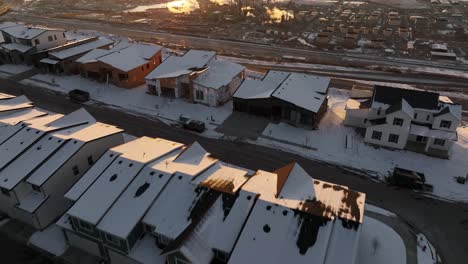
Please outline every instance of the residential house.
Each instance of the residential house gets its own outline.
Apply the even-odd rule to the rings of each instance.
[[[326,77],[322,77],[306,74],[275,71],[269,71],[262,80],[245,80],[233,95],[234,110],[251,114],[268,117],[275,121],[281,121],[286,122],[292,125],[316,129],[320,121],[327,109],[328,100],[327,95],[330,82],[330,78]]]
[[[0,186],[2,193],[0,200],[0,209],[11,217],[39,229],[44,229],[65,212],[71,204],[62,195],[73,185],[104,151],[113,146],[122,143],[123,139],[120,129],[112,126],[96,122],[85,110],[81,109],[66,116],[54,115],[41,117],[26,121],[22,124],[29,123],[0,145],[2,165],[0,169]]]
[[[79,248],[93,255],[106,259],[112,258],[123,259],[127,258],[130,262],[134,253],[140,251],[140,246],[148,246],[148,241],[142,242],[143,227],[140,221],[144,214],[171,176],[154,170],[153,165],[175,155],[180,152],[183,145],[178,143],[161,139],[155,139],[143,137],[112,149],[102,156],[88,173],[69,190],[65,196],[75,203],[57,224],[64,229],[67,242],[73,247]],[[152,242],[153,248],[157,249]]]
[[[241,263],[314,263],[326,264],[345,263],[355,264],[357,255],[364,212],[365,194],[353,191],[346,187],[316,180],[309,175],[297,164],[293,162],[272,173],[264,171],[259,171],[246,182],[241,189],[258,197],[237,241],[228,263],[232,264]]]
[[[167,263],[226,263],[229,258],[238,238],[255,202],[255,195],[240,189],[248,181],[252,173],[244,169],[220,162],[218,162],[186,184],[188,193],[195,191],[192,197],[188,196],[182,201],[177,201],[178,215],[185,212],[186,216],[176,221],[186,227],[177,237],[164,248],[162,255],[167,256]],[[151,213],[162,214],[162,209],[155,206]],[[173,181],[179,182],[174,178]]]
[[[3,28],[0,28],[4,41],[4,43],[0,45],[0,57],[3,62],[8,63],[31,63],[29,56],[33,53],[59,46],[64,45],[67,41],[65,31],[61,29],[54,29],[28,26],[21,24],[4,24]]]
[[[192,86],[192,81],[201,73],[207,70],[207,64],[211,61],[215,59],[217,53],[210,51],[194,50],[190,50],[182,56],[171,55],[167,58],[154,70],[145,77],[147,89],[152,94],[176,98],[186,98],[190,100],[194,97]]]
[[[75,61],[80,65],[80,72],[82,76],[94,79],[101,82],[111,83],[117,86],[125,88],[132,88],[146,83],[144,77],[152,71],[161,63],[162,49],[160,46],[136,43],[123,43],[116,46],[109,50],[103,50],[99,49],[93,50]]]
[[[452,147],[458,136],[456,131],[461,119],[462,109],[461,105],[455,104],[448,98],[437,93],[424,91],[381,86],[375,86],[371,98],[349,99],[346,106],[346,117],[344,123],[346,125],[364,129],[365,133],[364,141],[368,143],[389,148],[406,149],[448,159]]]
[[[105,50],[110,48],[113,44],[115,42],[107,38],[99,37],[86,38],[86,39],[73,42],[68,45],[48,51],[46,57],[41,59],[39,66],[42,70],[48,73],[62,74],[79,74],[79,64],[75,61],[87,53],[95,49],[101,49]]]
[[[23,95],[23,96],[16,97],[6,94],[0,94],[0,117],[12,114],[16,112],[19,112],[32,109],[34,105],[27,97]]]
[[[245,67],[225,59],[216,58],[208,63],[206,70],[202,72],[192,81],[193,97],[193,101],[211,106],[219,106],[230,100],[232,95],[237,89],[244,79],[244,73]]]

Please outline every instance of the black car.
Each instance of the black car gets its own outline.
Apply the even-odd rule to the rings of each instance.
[[[190,130],[201,133],[204,132],[205,128],[205,126],[204,122],[196,120],[190,120],[183,123],[183,127],[188,130]]]
[[[75,89],[71,91],[68,94],[71,100],[78,102],[85,102],[89,100],[90,100],[90,96],[89,92],[84,91],[79,89]]]

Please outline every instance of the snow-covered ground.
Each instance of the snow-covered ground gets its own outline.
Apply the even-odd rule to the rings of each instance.
[[[56,256],[60,256],[65,252],[67,248],[67,244],[64,237],[62,229],[54,224],[42,231],[38,231],[33,234],[29,239],[29,243],[50,253]]]
[[[32,69],[32,66],[23,65],[7,64],[2,64],[4,65],[0,65],[0,72],[4,73],[13,74],[19,74],[28,71]]]
[[[66,93],[71,90],[76,89],[84,90],[89,92],[93,100],[101,102],[133,112],[156,117],[164,121],[172,122],[179,119],[179,115],[185,115],[205,122],[207,129],[204,133],[205,136],[220,136],[214,130],[216,126],[222,123],[232,112],[232,106],[231,101],[220,107],[211,107],[199,104],[190,103],[180,99],[172,99],[164,97],[153,96],[146,93],[146,89],[144,85],[133,89],[126,89],[101,83],[78,76],[58,76],[52,75],[40,74],[34,76],[30,79],[22,80],[21,83],[30,84]]]
[[[438,263],[438,257],[436,253],[435,249],[423,234],[418,234],[417,237],[417,254],[418,264],[434,264]]]
[[[363,222],[360,239],[357,259],[356,263],[363,264],[406,264],[406,250],[404,242],[401,238],[393,229],[381,222],[372,218],[365,216]]]
[[[365,206],[365,210],[371,212],[386,216],[391,217],[396,217],[397,215],[392,212],[391,212],[379,207],[371,205],[372,204],[366,204]]]
[[[269,124],[263,132],[263,136],[298,144],[304,147],[281,143],[267,138],[259,138],[256,143],[282,149],[312,158],[368,171],[382,179],[390,174],[395,166],[417,171],[424,173],[428,183],[434,185],[434,194],[444,198],[468,202],[468,186],[456,183],[454,177],[465,176],[468,171],[468,127],[461,127],[457,130],[459,138],[453,148],[453,152],[449,160],[435,158],[409,151],[390,150],[378,148],[365,144],[362,137],[356,134],[353,128],[342,126],[345,115],[344,108],[350,92],[344,90],[330,89],[329,109],[320,124],[320,129],[315,131],[298,128],[283,123],[275,124]],[[344,145],[348,139],[348,148]]]

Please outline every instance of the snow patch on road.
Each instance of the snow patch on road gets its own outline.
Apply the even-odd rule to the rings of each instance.
[[[367,211],[375,213],[386,216],[392,217],[396,217],[397,215],[392,212],[391,212],[379,207],[371,205],[372,204],[366,204],[365,209]]]

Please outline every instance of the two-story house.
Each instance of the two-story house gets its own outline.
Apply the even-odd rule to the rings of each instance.
[[[364,142],[385,147],[415,151],[438,157],[449,158],[452,145],[457,139],[457,128],[461,120],[462,106],[455,104],[448,98],[433,92],[422,91],[380,86],[375,86],[372,97],[370,98],[349,99],[346,106],[346,117],[344,123],[346,125],[365,129]]]
[[[48,28],[27,26],[22,24],[18,24],[5,27],[0,29],[4,39],[4,43],[0,45],[0,58],[6,63],[32,63],[28,57],[29,54],[40,51],[63,45],[67,43],[67,39],[64,30],[60,29],[54,29]]]
[[[75,202],[68,212],[56,223],[64,229],[66,238],[70,246],[78,248],[103,259],[131,259],[135,252],[140,250],[140,246],[147,247],[149,240],[141,241],[143,233],[143,227],[140,220],[170,177],[170,176],[154,169],[152,165],[175,155],[180,152],[183,145],[178,143],[161,139],[155,139],[143,137],[114,148],[105,153],[89,171],[65,195],[68,199]]]
[[[56,129],[35,138],[28,148],[14,152],[19,154],[8,160],[7,165],[2,167],[0,173],[2,196],[0,200],[2,210],[11,217],[39,229],[45,228],[63,214],[70,204],[62,195],[72,186],[105,150],[123,142],[122,130],[112,126],[92,121],[84,110],[79,110],[67,116],[48,123],[41,123],[47,118],[39,118],[31,120],[31,124],[22,128],[26,133],[18,132],[0,146],[0,148],[14,148],[16,144],[25,145],[24,137],[28,137],[35,128],[34,134],[40,135],[41,126],[46,127],[55,127]],[[5,155],[6,160],[13,155]]]
[[[217,53],[210,51],[194,50],[190,50],[182,56],[172,55],[167,58],[154,70],[145,77],[147,88],[150,94],[175,98],[186,98],[190,100],[193,98],[192,81],[201,73],[207,69],[207,64],[211,61],[215,59]]]

